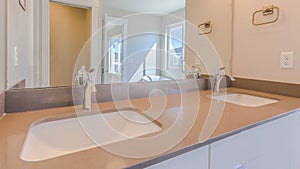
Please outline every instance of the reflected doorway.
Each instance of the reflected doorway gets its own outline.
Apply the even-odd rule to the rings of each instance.
[[[86,42],[89,38],[91,34],[91,9],[82,7],[75,6],[59,3],[54,2],[50,2],[50,86],[68,86],[72,85],[72,80],[74,68],[77,58],[81,50],[84,46]],[[80,62],[76,65],[90,65],[90,56],[86,56],[85,58],[80,60]]]

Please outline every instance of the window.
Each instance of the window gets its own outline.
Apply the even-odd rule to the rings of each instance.
[[[117,74],[121,74],[121,64],[122,48],[122,34],[117,34],[119,35],[112,36],[110,40],[109,60],[109,72],[112,73]]]
[[[181,22],[176,24],[170,25],[167,28],[167,67],[170,68],[178,68],[183,70],[184,60],[184,23]]]

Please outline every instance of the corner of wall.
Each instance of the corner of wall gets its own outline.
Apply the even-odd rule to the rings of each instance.
[[[0,63],[2,63],[5,65],[1,65],[0,70],[0,90],[1,90],[5,89],[6,83],[6,52],[7,32],[7,11],[6,9],[7,5],[6,0],[2,0],[4,1],[0,1],[0,37],[4,37],[0,39]]]

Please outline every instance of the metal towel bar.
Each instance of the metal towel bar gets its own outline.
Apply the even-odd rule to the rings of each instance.
[[[208,22],[205,22],[201,24],[198,25],[198,31],[199,35],[204,35],[212,33],[213,29],[213,26],[211,21],[206,21]],[[206,29],[210,29],[206,32],[203,32],[201,29],[203,27]]]
[[[19,2],[19,4],[23,10],[24,11],[26,11],[26,0],[23,0],[23,4],[21,1],[22,0],[18,0]]]
[[[252,19],[252,23],[254,26],[258,26],[268,24],[274,23],[278,21],[280,15],[280,11],[279,7],[276,7],[272,5],[273,6],[268,6],[263,8],[263,9],[255,11],[253,14]],[[265,22],[257,23],[256,22],[255,18],[258,13],[262,13],[263,16],[267,16],[272,15],[275,13],[276,10],[276,18],[274,20]]]

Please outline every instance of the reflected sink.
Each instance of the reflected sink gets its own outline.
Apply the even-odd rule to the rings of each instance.
[[[229,94],[213,96],[211,98],[222,101],[226,102],[243,106],[248,107],[257,107],[274,103],[278,102],[278,100],[271,99],[258,96],[251,95],[238,93],[233,93]]]
[[[21,152],[20,156],[22,160],[31,162],[45,160],[69,154],[93,148],[131,139],[160,131],[161,127],[158,123],[151,120],[146,116],[134,110],[125,110],[123,111],[119,111],[101,114],[97,114],[78,117],[65,117],[62,119],[57,120],[50,119],[46,119],[41,122],[33,124],[28,133]],[[92,136],[93,140],[87,136]]]

